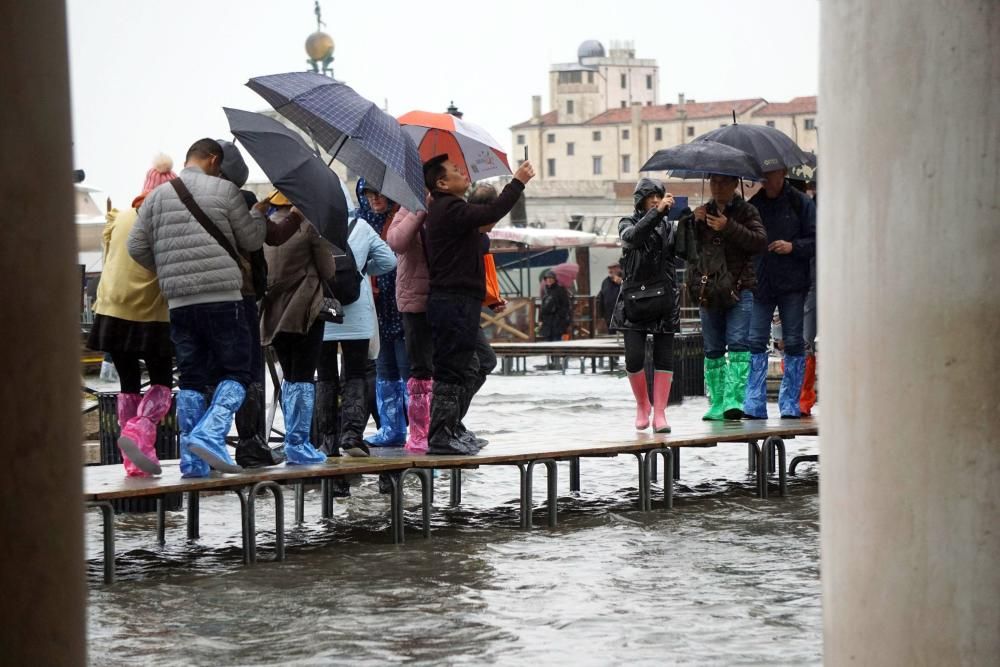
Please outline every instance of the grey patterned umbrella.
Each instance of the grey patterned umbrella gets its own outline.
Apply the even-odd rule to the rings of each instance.
[[[309,135],[335,158],[360,175],[387,197],[411,210],[424,210],[425,191],[421,163],[417,147],[395,119],[345,84],[312,72],[294,72],[252,78],[246,85],[262,96],[277,111]]]
[[[763,172],[786,168],[787,169],[809,163],[810,157],[789,137],[779,130],[766,126],[734,123],[708,132],[696,138],[694,142],[712,141],[736,148],[746,153],[756,160]]]

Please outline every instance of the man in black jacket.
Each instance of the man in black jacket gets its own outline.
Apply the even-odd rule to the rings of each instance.
[[[810,261],[815,255],[816,210],[813,201],[786,182],[786,169],[766,172],[763,187],[750,201],[758,210],[767,233],[767,252],[755,258],[757,285],[751,316],[750,333],[751,364],[743,412],[747,418],[767,419],[766,383],[771,322],[776,307],[781,318],[785,368],[778,399],[781,418],[800,418],[799,400],[805,369],[803,329],[805,300],[810,288]]]
[[[434,384],[428,440],[428,454],[476,454],[480,446],[469,439],[459,439],[457,430],[463,403],[463,381],[475,351],[482,302],[485,297],[485,272],[480,234],[488,231],[513,208],[528,181],[534,176],[533,167],[527,161],[521,165],[495,203],[486,205],[469,204],[462,198],[469,185],[469,179],[446,154],[433,158],[424,165],[425,183],[431,194],[425,223],[427,254],[430,277],[430,294],[427,309],[433,344]]]
[[[609,334],[614,334],[616,331],[611,324],[612,317],[621,291],[622,281],[622,270],[620,264],[616,263],[608,266],[608,276],[603,281],[598,295],[597,304],[599,311],[599,315],[605,320]]]

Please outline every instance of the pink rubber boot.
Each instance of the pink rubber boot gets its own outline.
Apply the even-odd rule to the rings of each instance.
[[[653,397],[653,428],[655,433],[670,433],[671,429],[667,421],[666,412],[672,381],[673,372],[669,371],[662,371],[656,370],[654,374]]]
[[[649,427],[651,406],[648,395],[648,387],[646,379],[645,370],[634,373],[628,373],[628,377],[631,388],[636,401],[636,413],[635,426],[636,430],[644,430]]]
[[[171,388],[161,385],[153,385],[138,404],[135,416],[129,420],[122,429],[118,444],[123,456],[127,477],[144,477],[161,474],[161,470],[155,449],[156,435],[156,427],[171,408]]]
[[[433,380],[410,378],[407,383],[407,389],[409,396],[408,410],[409,432],[408,439],[405,445],[405,450],[412,453],[425,453],[428,448],[428,436],[430,416],[430,409],[433,393]]]

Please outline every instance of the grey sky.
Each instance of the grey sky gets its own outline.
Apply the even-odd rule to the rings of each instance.
[[[499,3],[427,3],[404,0],[337,1],[322,1],[326,29],[336,41],[335,74],[362,94],[398,115],[413,109],[443,111],[451,100],[507,147],[511,142],[509,126],[530,117],[530,96],[541,93],[547,112],[549,64],[574,61],[579,43],[593,37],[607,45],[613,40],[633,40],[639,57],[657,58],[660,68],[661,102],[673,102],[679,92],[699,101],[760,96],[776,102],[816,93],[818,74],[818,0],[631,0],[627,2],[509,0]],[[154,153],[162,150],[174,157],[176,171],[189,144],[200,137],[228,137],[222,105],[259,111],[267,104],[243,85],[250,76],[305,69],[304,39],[315,27],[312,0],[174,0],[167,2],[129,0],[68,0],[75,164],[87,171],[87,183],[105,189],[120,206],[137,194]],[[251,179],[261,173],[252,165]]]

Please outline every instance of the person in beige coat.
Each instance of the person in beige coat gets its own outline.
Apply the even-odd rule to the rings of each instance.
[[[302,218],[297,231],[281,246],[265,246],[265,252],[268,268],[268,290],[261,304],[260,332],[262,344],[274,346],[284,377],[281,393],[285,425],[285,452],[287,465],[305,465],[325,462],[327,456],[316,449],[309,439],[315,401],[315,376],[323,340],[324,322],[319,317],[324,295],[324,284],[335,277],[335,264],[332,245],[322,237],[311,223]],[[272,217],[301,216],[292,206],[278,206]],[[270,202],[282,201],[275,197]]]

